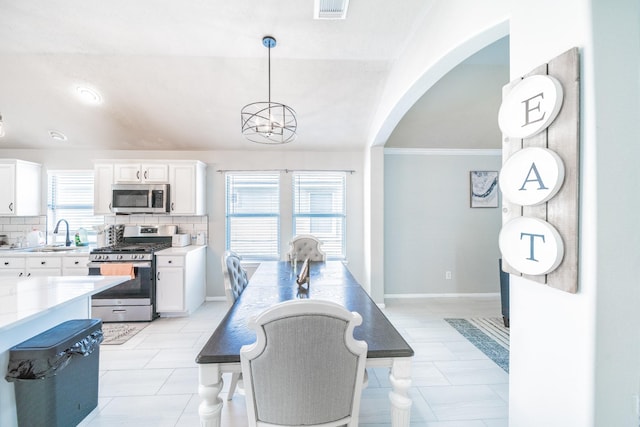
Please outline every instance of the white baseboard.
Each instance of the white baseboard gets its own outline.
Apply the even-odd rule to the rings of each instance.
[[[205,301],[209,301],[222,302],[226,301],[226,297],[224,296],[212,296],[214,297],[207,296],[205,299]]]
[[[482,297],[493,298],[501,296],[499,292],[495,293],[456,293],[426,294],[385,294],[384,297],[386,299],[415,299],[438,298],[447,298],[470,297],[475,297],[473,298]]]

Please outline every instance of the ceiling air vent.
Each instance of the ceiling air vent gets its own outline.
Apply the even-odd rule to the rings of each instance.
[[[314,0],[314,19],[346,19],[347,10],[348,8],[349,0]]]

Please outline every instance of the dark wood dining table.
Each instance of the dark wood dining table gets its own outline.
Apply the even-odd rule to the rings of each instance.
[[[223,402],[219,395],[223,386],[222,373],[240,372],[240,347],[255,342],[256,334],[247,327],[249,319],[277,303],[292,299],[305,298],[329,300],[340,304],[349,310],[357,312],[363,317],[363,324],[354,330],[354,337],[368,343],[367,367],[388,367],[392,389],[389,394],[391,409],[391,426],[409,426],[411,402],[408,393],[411,383],[411,360],[414,354],[413,350],[398,331],[353,276],[344,263],[339,261],[309,262],[309,281],[300,287],[296,281],[297,275],[291,262],[262,262],[244,291],[236,300],[196,358],[199,369],[199,394],[202,400],[199,409],[201,427],[220,427]]]

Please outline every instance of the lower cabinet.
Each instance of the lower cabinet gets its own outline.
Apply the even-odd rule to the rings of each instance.
[[[89,255],[52,255],[42,256],[34,254],[19,256],[0,257],[0,277],[33,277],[56,276],[84,276],[88,275],[88,269]]]
[[[2,257],[0,260],[0,277],[24,277],[26,272],[25,269],[26,266],[24,257]]]
[[[205,296],[205,246],[189,246],[181,248],[170,248],[156,253],[156,310],[162,316],[182,316],[190,314],[204,302]]]
[[[83,256],[66,256],[62,257],[62,276],[87,276],[89,272],[88,266],[89,260],[89,255]]]
[[[26,257],[26,276],[29,277],[57,276],[61,276],[61,269],[62,261],[60,257]]]

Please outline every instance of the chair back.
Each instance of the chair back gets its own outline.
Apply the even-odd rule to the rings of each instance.
[[[243,378],[244,378],[249,426],[271,425],[280,426],[357,426],[367,351],[367,343],[353,339],[353,329],[362,323],[360,314],[350,312],[340,305],[328,301],[316,300],[290,300],[271,307],[249,322],[249,327],[256,331],[256,342],[242,347],[240,352]]]
[[[311,261],[326,261],[326,253],[321,249],[322,242],[314,236],[310,235],[297,235],[289,242],[290,248],[288,255],[288,260],[290,261],[296,259],[299,261],[304,261],[308,259]]]
[[[248,285],[247,273],[241,265],[241,256],[232,251],[226,251],[221,258],[222,262],[222,268],[224,279],[225,293],[228,305],[231,306]]]

